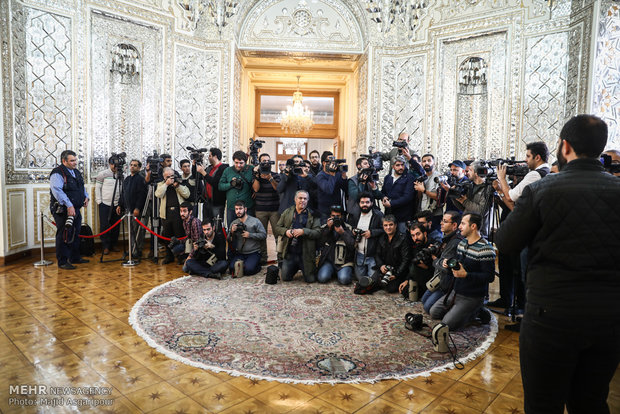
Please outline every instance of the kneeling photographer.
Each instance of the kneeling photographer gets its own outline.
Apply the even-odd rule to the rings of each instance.
[[[198,218],[193,216],[193,203],[186,201],[180,205],[180,214],[186,238],[183,242],[174,238],[170,241],[170,248],[177,259],[179,264],[183,264],[185,261],[188,255],[192,250],[192,246],[202,237],[201,222]]]
[[[378,173],[379,169],[371,165],[369,159],[363,156],[357,159],[356,166],[358,170],[357,174],[349,179],[347,183],[348,190],[347,197],[347,211],[349,214],[360,215],[359,200],[360,193],[370,193],[373,197],[373,201],[382,199],[382,194],[379,189],[377,182],[379,178]]]
[[[432,262],[439,254],[439,247],[430,243],[428,239],[428,228],[423,224],[415,222],[411,225],[408,232],[413,244],[411,255],[412,259],[409,267],[408,280],[406,280],[399,285],[399,292],[412,301],[418,301],[421,296],[426,292],[426,284],[433,274]]]
[[[193,243],[193,249],[185,263],[183,270],[192,275],[197,275],[209,278],[221,279],[222,275],[226,270],[228,266],[226,259],[226,240],[221,232],[215,232],[213,224],[210,221],[202,223],[202,237]]]
[[[483,237],[488,238],[490,231],[490,221],[493,204],[493,199],[495,191],[492,185],[495,174],[494,169],[485,161],[476,161],[466,167],[466,175],[473,185],[464,187],[468,190],[462,195],[454,199],[454,204],[460,209],[464,211],[473,212],[481,215],[483,220],[480,232]]]
[[[354,291],[357,294],[368,294],[380,289],[384,289],[389,293],[394,293],[398,291],[399,285],[403,282],[407,275],[410,258],[410,247],[405,235],[397,230],[397,225],[396,218],[392,215],[386,215],[382,221],[384,232],[379,238],[375,257],[376,265],[372,276],[362,276]]]
[[[317,278],[319,283],[327,283],[336,272],[338,281],[341,285],[347,285],[351,283],[353,276],[353,265],[355,249],[355,240],[352,232],[352,228],[343,220],[344,209],[340,206],[332,206],[330,209],[330,216],[327,220],[326,224],[322,226],[320,242],[323,246],[319,257]]]
[[[441,229],[444,235],[440,247],[440,256],[433,261],[433,267],[434,271],[433,276],[426,285],[427,289],[422,296],[421,301],[425,312],[428,314],[431,308],[437,300],[450,291],[452,280],[452,274],[447,264],[449,260],[456,258],[456,253],[457,247],[462,238],[458,230],[461,220],[461,215],[455,211],[448,211],[443,216],[441,222]]]
[[[266,232],[260,221],[256,218],[248,215],[248,210],[244,201],[238,200],[234,206],[234,211],[237,218],[232,221],[228,235],[229,249],[229,267],[233,277],[241,277],[245,275],[254,275],[260,271],[260,257],[261,241],[266,239]]]

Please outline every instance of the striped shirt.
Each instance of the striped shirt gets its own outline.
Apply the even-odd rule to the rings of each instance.
[[[472,244],[469,244],[467,239],[461,240],[457,247],[457,258],[461,265],[467,272],[466,278],[456,278],[454,289],[456,293],[470,297],[485,297],[488,284],[494,280],[495,272],[495,259],[496,255],[493,246],[482,237]]]

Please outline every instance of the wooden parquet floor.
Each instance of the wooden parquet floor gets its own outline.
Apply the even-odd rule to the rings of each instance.
[[[466,365],[464,370],[453,370],[407,381],[388,380],[373,384],[298,385],[252,380],[197,369],[169,359],[148,346],[128,324],[128,315],[135,302],[153,287],[183,275],[179,265],[159,266],[146,261],[133,268],[123,268],[119,262],[100,264],[95,256],[90,262],[70,271],[58,269],[55,264],[45,268],[34,268],[30,259],[0,269],[0,410],[5,413],[24,412],[43,412],[178,413],[354,413],[521,413],[523,393],[519,367],[518,334],[501,329],[494,343],[484,355]],[[47,398],[39,407],[11,404],[10,398],[24,399],[9,387],[24,384],[46,386],[49,394],[51,387],[97,387],[110,395],[38,395]],[[502,327],[507,319],[500,317]],[[57,407],[51,406],[55,397]]]

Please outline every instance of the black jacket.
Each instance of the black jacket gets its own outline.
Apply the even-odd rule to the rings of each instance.
[[[457,256],[457,247],[462,238],[458,230],[444,236],[442,240],[441,247],[442,248],[440,256],[433,262],[434,271],[434,275],[440,277],[440,288],[443,293],[448,293],[451,287],[453,279],[451,271],[447,268],[443,268],[443,261],[458,257]]]
[[[379,237],[384,233],[382,224],[383,214],[380,210],[376,209],[372,209],[372,216],[370,222],[369,229],[371,233],[371,237],[367,240],[365,256],[375,256]],[[347,222],[353,229],[357,228],[361,212],[357,214],[349,214]]]
[[[376,263],[375,270],[379,270],[382,265],[392,265],[395,269],[395,274],[396,278],[403,278],[407,276],[410,259],[410,247],[405,235],[397,231],[390,242],[386,233],[383,233],[379,238],[375,259]]]
[[[343,241],[346,247],[344,259],[345,264],[349,263],[353,264],[355,251],[355,240],[350,226],[343,222],[344,229],[344,233],[342,234],[337,233],[333,228],[331,230],[326,224],[321,227],[321,231],[320,244],[322,245],[320,257],[318,264],[319,268],[327,261],[335,266],[339,270],[343,265],[335,265],[335,255],[336,245],[338,241]]]
[[[138,173],[134,175],[128,175],[125,179],[123,185],[123,197],[120,198],[119,205],[131,213],[134,209],[138,209],[142,212],[147,196],[147,185],[142,175]]]
[[[209,165],[205,170],[207,174],[204,177],[204,181],[212,186],[213,196],[213,205],[217,206],[221,206],[225,205],[226,201],[226,192],[218,190],[218,185],[223,173],[229,166],[228,164],[222,163],[219,168],[212,177],[209,174],[214,166]]]
[[[620,269],[619,265],[620,251],[620,180],[604,171],[598,159],[576,159],[567,164],[559,174],[549,175],[525,188],[513,211],[501,225],[496,238],[496,244],[502,253],[515,253],[529,245],[526,289],[528,303],[568,315],[587,315],[595,320],[620,320]]]

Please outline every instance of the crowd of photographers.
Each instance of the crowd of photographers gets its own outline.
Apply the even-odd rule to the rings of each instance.
[[[234,277],[256,274],[267,261],[267,230],[269,225],[276,239],[277,261],[282,281],[290,281],[300,271],[306,282],[326,283],[333,278],[343,285],[354,283],[356,294],[368,294],[380,289],[401,293],[410,300],[421,300],[426,312],[456,329],[476,318],[484,322],[490,319],[484,303],[495,274],[495,250],[488,240],[501,222],[507,218],[525,187],[549,174],[552,168],[548,163],[549,152],[543,141],[528,144],[524,163],[507,160],[452,160],[446,173],[438,172],[433,154],[416,155],[409,149],[407,133],[401,133],[389,153],[370,151],[356,160],[356,170],[350,177],[346,160],[336,159],[331,152],[310,152],[308,161],[297,155],[276,167],[268,154],[259,152],[263,142],[251,140],[249,155],[242,151],[234,152],[231,166],[222,162],[222,153],[218,148],[202,149],[188,148],[190,156],[179,163],[181,173],[172,169],[172,156],[165,154],[149,156],[143,171],[140,160],[130,160],[128,177],[122,175],[126,154],[112,154],[108,168],[97,174],[95,192],[102,232],[114,224],[125,210],[172,240],[164,242],[165,254],[162,264],[177,261],[187,273],[220,279],[227,271]],[[487,304],[518,313],[525,307],[524,270],[527,265],[527,248],[518,253],[499,252],[500,298]],[[133,256],[139,259],[143,251],[144,229],[133,223],[134,244]],[[116,250],[118,228],[102,237],[103,255]],[[379,175],[385,164],[389,169],[380,184]],[[151,256],[158,254],[151,239]],[[611,163],[618,153],[610,151]]]
[[[618,185],[607,173],[620,176],[620,151],[608,150],[597,159],[607,140],[607,127],[598,118],[582,115],[572,118],[561,131],[556,163],[549,165],[549,150],[543,142],[528,143],[524,160],[453,160],[445,174],[438,171],[433,154],[415,155],[408,146],[408,134],[401,134],[387,153],[370,151],[356,160],[356,171],[350,174],[345,160],[335,158],[332,153],[311,151],[308,161],[297,155],[276,167],[268,154],[259,152],[263,142],[251,140],[249,155],[239,150],[232,155],[232,165],[223,164],[221,150],[188,148],[190,157],[180,162],[181,173],[174,171],[170,154],[148,156],[144,172],[140,160],[130,160],[128,177],[122,177],[126,154],[110,156],[109,168],[97,174],[95,192],[102,232],[112,226],[125,210],[168,238],[163,265],[177,260],[187,273],[219,279],[227,272],[233,277],[256,274],[267,261],[267,226],[276,238],[278,272],[285,283],[301,272],[304,282],[354,284],[354,294],[369,294],[379,290],[402,293],[408,300],[421,301],[425,312],[453,331],[475,320],[487,324],[491,317],[484,304],[518,314],[526,307],[521,355],[532,363],[523,369],[526,406],[557,404],[567,399],[560,392],[566,384],[556,385],[558,395],[533,397],[554,380],[534,380],[560,368],[575,369],[561,361],[549,369],[541,367],[556,354],[569,361],[581,358],[582,350],[559,351],[555,337],[582,336],[560,341],[561,348],[569,341],[572,349],[591,333],[573,328],[593,322],[574,312],[574,304],[588,303],[588,312],[595,312],[599,328],[594,343],[602,351],[591,353],[586,366],[601,366],[604,373],[595,385],[586,384],[603,404],[603,391],[619,358],[617,276],[618,219]],[[76,238],[67,237],[67,228],[80,225],[79,209],[89,202],[73,151],[63,151],[62,164],[50,173],[52,210],[57,226],[57,255],[59,268],[74,269],[73,264],[87,262],[78,255]],[[488,287],[496,275],[496,250],[496,244],[501,296],[488,304]],[[119,231],[112,231],[102,237],[103,255],[115,250]],[[143,249],[144,230],[135,224],[133,256],[139,258]],[[549,339],[549,349],[537,347],[533,337]],[[382,180],[378,178],[385,165],[389,168]],[[563,173],[540,181],[561,168]],[[524,292],[527,269],[528,303]],[[581,287],[567,290],[565,283]],[[155,244],[150,250],[157,260]]]

